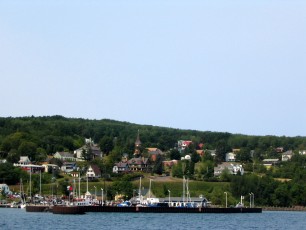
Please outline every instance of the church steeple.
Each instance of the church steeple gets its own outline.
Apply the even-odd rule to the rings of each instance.
[[[138,129],[137,139],[136,137],[135,146],[135,150],[134,155],[139,155],[140,157],[140,151],[141,143],[139,135],[139,131]]]

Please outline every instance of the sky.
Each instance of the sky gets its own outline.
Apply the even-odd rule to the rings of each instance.
[[[226,132],[253,135],[306,136],[306,0],[258,0],[254,1],[236,0],[137,0],[26,0],[0,0],[0,117],[42,116],[61,115],[72,118],[101,119],[110,119],[132,123],[193,130]]]

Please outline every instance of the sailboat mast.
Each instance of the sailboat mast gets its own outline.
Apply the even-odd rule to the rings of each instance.
[[[31,191],[32,193],[31,188],[31,178],[32,168],[30,164],[30,198],[32,203],[32,198]]]
[[[140,203],[142,203],[141,196],[141,176],[140,178],[139,191],[139,199]]]
[[[88,191],[88,174],[87,176],[87,193]]]
[[[79,174],[79,198],[81,198],[81,194],[80,185],[81,178],[80,177],[80,172]]]
[[[40,197],[41,195],[41,169],[40,171]]]
[[[149,193],[149,200],[151,197],[151,183],[152,179],[150,179]]]
[[[185,203],[185,176],[183,176],[183,203]]]

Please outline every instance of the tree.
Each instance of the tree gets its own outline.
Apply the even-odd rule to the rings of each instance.
[[[288,185],[284,183],[281,183],[276,189],[273,195],[272,196],[273,200],[273,204],[276,206],[280,206],[287,207],[291,206],[292,202],[290,191],[288,188]]]
[[[25,173],[22,169],[18,167],[14,167],[13,164],[9,163],[4,163],[0,164],[0,180],[4,181],[2,182],[11,185],[18,183],[20,180],[20,178],[25,177],[26,171]]]
[[[194,163],[196,163],[200,161],[201,159],[200,155],[194,150],[191,155],[191,161]]]
[[[8,154],[7,159],[8,162],[13,163],[17,163],[20,159],[20,155],[17,151],[16,149],[11,149]]]
[[[50,164],[54,164],[57,165],[60,169],[63,164],[62,160],[61,160],[57,158],[53,158],[52,159],[51,158],[49,162]]]
[[[214,159],[210,152],[211,151],[205,150],[204,154],[202,158],[202,160],[203,162],[208,161],[213,161]]]
[[[113,138],[112,138],[108,136],[103,136],[103,138],[99,141],[99,145],[102,152],[107,155],[112,151],[114,147]]]
[[[239,162],[250,162],[251,160],[251,149],[247,147],[242,147],[244,148],[241,148],[239,152],[238,152],[236,156],[236,160]]]
[[[133,185],[130,181],[122,179],[122,180],[114,182],[110,189],[111,196],[113,197],[117,194],[121,194],[125,196],[125,199],[131,198],[133,195]]]
[[[153,172],[159,175],[161,175],[163,172],[163,159],[161,155],[159,154],[157,154],[156,160],[153,168]]]
[[[93,154],[92,150],[89,145],[86,145],[86,148],[83,148],[82,151],[82,158],[87,161],[91,161],[93,158]]]
[[[175,177],[182,178],[183,176],[182,164],[180,161],[178,164],[174,164],[172,167],[172,172],[171,170],[172,174],[172,177]]]
[[[28,156],[30,160],[31,158],[31,161],[35,161],[36,159],[36,153],[37,145],[35,143],[27,141],[23,141],[20,145],[18,149],[18,153],[22,156],[26,155],[27,156]]]
[[[180,152],[176,149],[171,149],[170,152],[170,159],[173,160],[180,160],[181,158]]]
[[[216,155],[215,159],[217,163],[220,163],[225,161],[225,156],[228,151],[230,151],[230,149],[226,142],[224,141],[219,141],[216,148]]]

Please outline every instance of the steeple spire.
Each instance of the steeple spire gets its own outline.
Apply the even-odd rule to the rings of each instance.
[[[135,146],[135,150],[134,155],[140,155],[140,151],[141,143],[139,135],[139,131],[138,129],[137,139],[136,137]]]
[[[139,131],[138,129],[137,139],[136,137],[135,146],[137,147],[141,145],[141,143],[139,135]]]

